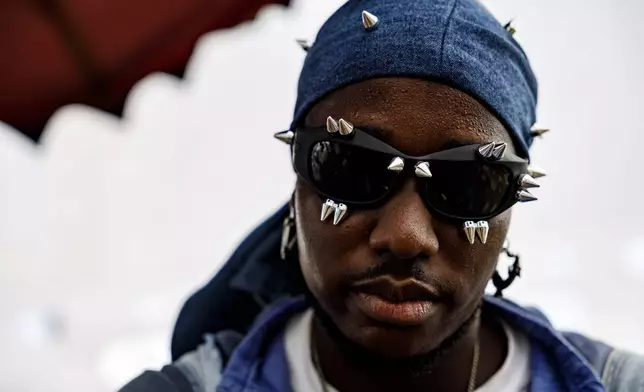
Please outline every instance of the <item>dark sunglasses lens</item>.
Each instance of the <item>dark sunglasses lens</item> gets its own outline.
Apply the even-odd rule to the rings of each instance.
[[[347,202],[366,203],[375,201],[386,195],[396,179],[396,173],[387,169],[392,158],[387,155],[356,146],[330,141],[323,141],[315,144],[311,150],[309,164],[310,176],[318,190],[333,198]]]
[[[496,213],[504,203],[511,188],[512,173],[508,167],[476,161],[434,161],[430,163],[433,177],[422,184],[424,196],[429,205],[440,212],[454,217],[467,218],[483,217]]]

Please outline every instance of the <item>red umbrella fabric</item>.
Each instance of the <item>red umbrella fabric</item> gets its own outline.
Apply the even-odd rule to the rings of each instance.
[[[0,119],[16,128],[35,141],[39,138],[48,119],[59,107],[72,103],[87,104],[115,114],[121,114],[126,95],[134,84],[149,73],[159,71],[182,76],[194,46],[200,36],[210,31],[233,26],[253,17],[262,6],[271,3],[288,5],[288,0],[0,0]]]

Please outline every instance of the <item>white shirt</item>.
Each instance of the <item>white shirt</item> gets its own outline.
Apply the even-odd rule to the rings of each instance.
[[[290,321],[286,331],[285,340],[285,346],[290,372],[291,382],[294,392],[324,392],[321,379],[313,363],[311,353],[311,337],[313,314],[313,309],[309,310],[295,317]],[[508,354],[501,368],[483,385],[476,389],[476,392],[527,392],[531,377],[530,368],[530,344],[527,336],[501,321],[505,333],[508,339]],[[327,392],[338,392],[331,385],[327,384]]]

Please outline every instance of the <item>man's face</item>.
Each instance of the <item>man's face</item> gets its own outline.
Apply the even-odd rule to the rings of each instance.
[[[469,319],[478,306],[487,283],[493,272],[508,229],[510,213],[506,212],[489,221],[490,229],[487,245],[478,241],[472,246],[465,237],[460,223],[448,222],[432,216],[416,191],[416,181],[423,181],[412,177],[379,208],[359,210],[350,208],[347,218],[338,226],[319,219],[323,201],[308,184],[299,179],[296,186],[295,205],[301,268],[309,289],[340,331],[352,341],[367,349],[388,357],[399,358],[426,354],[435,349]],[[464,93],[443,85],[409,78],[381,78],[358,83],[336,91],[314,107],[306,119],[306,126],[323,126],[328,116],[346,119],[358,128],[367,126],[383,129],[382,140],[402,152],[414,156],[426,155],[454,145],[505,141],[511,146],[511,141],[502,124],[478,102]],[[356,286],[356,278],[375,269],[384,282],[375,290],[386,291],[390,285],[404,285],[408,288],[423,285],[435,294],[430,301],[391,306],[371,298]],[[413,288],[407,292],[415,296]]]

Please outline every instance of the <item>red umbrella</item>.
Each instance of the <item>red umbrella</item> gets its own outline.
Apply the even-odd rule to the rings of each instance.
[[[34,140],[38,140],[49,117],[61,106],[72,103],[86,104],[117,114],[121,114],[126,95],[136,82],[151,72],[160,71],[181,76],[197,39],[205,33],[216,29],[230,27],[254,17],[260,7],[270,3],[288,4],[289,0],[53,0],[0,0],[0,120],[12,125]]]

